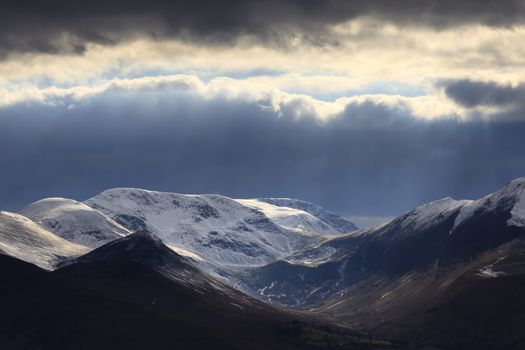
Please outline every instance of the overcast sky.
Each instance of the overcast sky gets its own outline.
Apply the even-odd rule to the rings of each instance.
[[[0,13],[0,210],[15,210],[42,197],[59,196],[82,200],[110,187],[133,187],[187,193],[219,193],[234,197],[292,197],[313,201],[346,216],[376,217],[397,215],[417,205],[444,197],[477,198],[495,190],[510,180],[525,174],[525,1],[514,1],[318,0],[138,1],[96,0],[87,2],[6,0]]]

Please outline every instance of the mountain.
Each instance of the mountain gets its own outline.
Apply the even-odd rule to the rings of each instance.
[[[44,229],[27,218],[21,215],[4,211],[0,211],[0,253],[8,255],[34,264],[45,269],[53,269],[56,264],[66,259],[78,256],[89,251],[87,247],[72,243],[63,239]]]
[[[151,234],[142,232],[118,240],[102,247],[51,273],[13,258],[0,256],[0,273],[11,282],[0,287],[0,306],[2,310],[0,321],[0,348],[5,349],[152,349],[269,349],[402,349],[401,345],[369,338],[343,327],[328,324],[324,321],[303,313],[287,311],[264,304],[212,279],[165,246]],[[170,273],[165,272],[168,265]]]
[[[44,228],[69,241],[93,248],[97,247],[118,238],[131,233],[131,232],[100,212],[91,208],[84,204],[71,199],[57,198],[46,198],[33,203],[27,206],[20,211],[21,214],[29,218]]]
[[[331,235],[350,232],[357,230],[357,227],[352,223],[314,204],[307,202],[293,199],[263,198],[253,199],[236,200],[240,203],[247,206],[261,211],[275,223],[287,229],[297,231],[305,234],[324,235]]]
[[[521,284],[525,275],[525,227],[524,223],[525,177],[513,181],[498,191],[477,201],[456,201],[448,198],[423,205],[381,227],[357,231],[345,236],[328,239],[317,246],[301,252],[302,259],[287,259],[254,269],[244,278],[243,283],[262,298],[277,304],[309,309],[329,316],[373,335],[391,337],[458,349],[484,348],[519,349],[524,346],[521,335],[525,333],[522,298],[524,289]],[[311,259],[307,265],[303,263],[305,255]]]
[[[86,205],[110,217],[131,231],[146,229],[154,233],[171,247],[189,252],[207,263],[225,268],[234,268],[256,266],[261,266],[286,257],[320,240],[324,234],[338,232],[335,228],[306,212],[294,209],[275,206],[271,209],[261,209],[262,202],[255,201],[237,200],[217,195],[187,195],[164,192],[158,192],[127,188],[118,188],[105,191],[86,201]],[[270,210],[288,211],[277,219],[275,215],[267,216]],[[297,224],[292,227],[282,223],[294,221],[304,223],[301,230]]]

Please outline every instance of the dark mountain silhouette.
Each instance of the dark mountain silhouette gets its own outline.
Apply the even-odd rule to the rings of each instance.
[[[371,339],[343,327],[328,324],[317,318],[269,306],[214,280],[162,244],[157,238],[146,232],[141,232],[110,243],[51,273],[11,257],[0,255],[0,270],[5,282],[0,289],[2,316],[0,323],[0,348],[5,349],[305,349],[398,349],[398,345]]]

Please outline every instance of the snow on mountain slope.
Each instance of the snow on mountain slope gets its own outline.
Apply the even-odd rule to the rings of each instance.
[[[300,233],[314,235],[320,235],[337,234],[341,232],[338,229],[330,225],[324,221],[305,211],[291,207],[273,205],[257,199],[236,199],[236,201],[244,205],[261,211],[270,219],[275,223],[286,229],[293,230]]]
[[[324,224],[324,228],[330,231],[321,231],[320,234],[347,233],[358,229],[355,224],[343,218],[338,215],[312,203],[300,200],[287,198],[258,198],[256,201],[270,204],[274,206],[296,209],[309,214]]]
[[[455,200],[451,198],[443,198],[417,207],[406,214],[396,219],[384,226],[385,230],[377,230],[380,232],[389,234],[394,233],[396,239],[405,238],[410,235],[414,235],[423,231],[423,229],[431,227],[446,220],[451,216],[455,214],[461,209],[470,205],[473,202],[469,200]],[[374,233],[376,231],[372,230],[370,232]]]
[[[385,225],[384,229],[371,230],[368,234],[394,234],[396,239],[420,233],[426,228],[434,226],[451,218],[455,221],[450,229],[449,233],[454,234],[460,227],[473,218],[493,215],[497,212],[506,213],[510,216],[507,221],[508,225],[520,227],[525,227],[525,176],[514,180],[499,190],[484,197],[478,200],[454,200],[450,198],[445,198],[425,204],[414,209],[402,216]]]
[[[224,267],[263,265],[285,257],[298,250],[314,239],[288,230],[273,222],[260,211],[246,206],[232,199],[217,195],[187,195],[128,188],[117,188],[103,192],[83,203],[110,217],[131,231],[148,230],[159,237],[169,246],[182,248],[195,254],[209,262]]]
[[[120,237],[130,234],[131,232],[110,218],[84,204],[71,199],[59,198],[46,198],[33,203],[27,206],[20,211],[21,214],[29,218],[44,228],[69,241],[90,247],[95,248]]]
[[[44,229],[26,217],[18,214],[0,211],[0,251],[6,254],[49,270],[53,269],[55,264],[65,259],[78,256],[87,253],[90,249],[84,246],[72,243],[63,239]]]
[[[515,226],[525,227],[525,179],[520,185],[519,194],[516,202],[511,212],[512,216],[508,223]]]
[[[525,176],[512,181],[501,189],[478,200],[471,203],[467,206],[463,207],[455,221],[454,228],[458,227],[469,218],[478,213],[488,212],[500,209],[510,210],[510,217],[507,222],[508,225],[520,227],[525,227]]]

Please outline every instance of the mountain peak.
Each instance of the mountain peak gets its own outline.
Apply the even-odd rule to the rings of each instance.
[[[130,240],[135,240],[139,239],[153,242],[158,243],[162,243],[162,241],[155,235],[151,232],[147,230],[141,230],[131,234],[127,237]]]
[[[162,265],[167,263],[180,262],[185,261],[183,257],[164,245],[160,238],[148,231],[142,230],[131,234],[108,243],[77,259],[76,262],[88,262],[106,260],[123,260],[136,261],[142,263],[156,265]]]
[[[168,247],[154,234],[146,230],[142,230],[106,244],[74,260],[70,261],[67,265],[74,269],[92,268],[93,266],[102,265],[108,268],[115,266],[134,266],[141,265],[153,270],[180,282],[183,282],[188,285],[199,286],[209,285],[211,279],[191,262],[188,258],[183,257]],[[216,286],[223,285],[217,282]]]
[[[125,246],[129,250],[143,249],[150,248],[158,248],[163,249],[165,246],[161,239],[148,230],[142,230],[131,234],[127,236],[112,242],[108,243],[108,245],[115,246]]]

